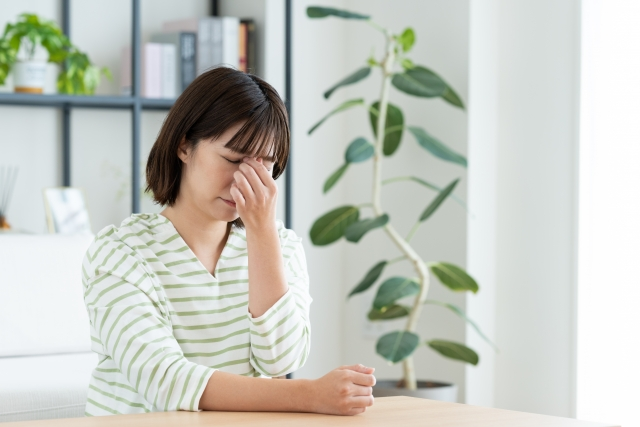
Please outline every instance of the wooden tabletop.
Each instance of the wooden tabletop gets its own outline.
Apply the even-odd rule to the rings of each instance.
[[[444,402],[407,397],[387,397],[376,399],[374,405],[362,414],[354,416],[338,416],[298,413],[216,412],[157,412],[145,414],[122,415],[18,422],[14,423],[2,423],[2,427],[26,427],[30,426],[69,427],[79,426],[98,427],[164,427],[180,425],[185,426],[232,426],[236,427],[251,426],[271,427],[304,426],[324,426],[328,425],[343,426],[389,427],[400,426],[442,427],[447,426],[463,427],[467,426],[486,427],[617,427],[612,424],[603,424],[580,421],[572,419]]]

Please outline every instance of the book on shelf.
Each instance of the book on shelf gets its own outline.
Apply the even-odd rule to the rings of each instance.
[[[255,29],[255,22],[250,19],[243,19],[240,21],[239,34],[239,71],[255,73],[256,70],[256,52]]]
[[[161,31],[170,33],[184,31],[197,33],[196,54],[196,65],[197,69],[196,74],[199,75],[211,68],[220,65],[225,65],[238,68],[239,64],[239,35],[240,21],[238,17],[197,17],[180,20],[164,22]]]
[[[176,57],[172,64],[175,68],[173,73],[175,78],[175,88],[176,92],[173,97],[182,92],[196,77],[196,33],[192,32],[175,32],[173,33],[161,33],[153,34],[151,38],[152,42],[166,44],[171,44],[175,46],[176,52]]]
[[[176,47],[173,43],[146,43],[142,45],[141,70],[141,95],[146,98],[163,98],[172,99],[178,96],[176,61],[177,63]],[[122,50],[121,73],[121,93],[128,96],[132,95],[131,74],[131,48],[127,47]]]
[[[187,19],[165,22],[162,27],[162,33],[153,34],[150,43],[143,43],[141,50],[141,95],[147,98],[176,98],[201,73],[215,66],[224,65],[233,67],[244,72],[255,73],[257,65],[256,52],[256,26],[254,20],[232,17],[196,17]],[[123,95],[132,95],[131,56],[131,47],[122,49],[121,68],[121,90]]]

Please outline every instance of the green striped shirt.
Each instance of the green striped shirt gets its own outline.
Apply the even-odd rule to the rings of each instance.
[[[259,318],[252,318],[248,310],[248,256],[245,230],[233,226],[215,269],[215,277],[206,270],[167,218],[157,214],[135,214],[123,221],[120,227],[110,226],[99,232],[84,256],[82,268],[84,299],[90,321],[92,349],[99,357],[90,382],[86,411],[87,416],[179,410],[197,411],[200,398],[212,373],[219,370],[240,375],[270,377],[283,375],[301,367],[308,357],[310,344],[309,308],[311,301],[306,261],[301,238],[276,220],[284,262],[289,291]]]

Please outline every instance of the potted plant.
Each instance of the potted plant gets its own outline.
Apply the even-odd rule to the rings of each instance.
[[[371,203],[341,206],[323,215],[315,221],[310,231],[310,239],[314,245],[328,245],[344,237],[347,241],[356,243],[367,233],[378,228],[383,230],[402,255],[394,259],[378,261],[351,291],[349,297],[368,290],[378,281],[386,267],[393,263],[404,260],[409,261],[416,276],[387,278],[379,286],[368,317],[372,322],[406,318],[404,329],[385,334],[378,339],[376,346],[377,353],[392,364],[402,362],[403,378],[399,381],[379,381],[374,389],[375,397],[400,394],[447,400],[456,400],[455,386],[416,379],[412,354],[420,345],[425,345],[445,357],[474,365],[479,362],[478,353],[463,344],[442,339],[423,340],[416,332],[419,317],[425,304],[450,310],[472,326],[483,338],[493,345],[461,309],[450,303],[428,299],[430,272],[445,286],[455,292],[477,292],[479,288],[475,280],[460,267],[447,262],[425,262],[409,243],[420,225],[432,216],[443,202],[449,198],[455,198],[453,191],[458,183],[459,178],[441,188],[417,176],[407,176],[381,180],[381,166],[384,158],[393,155],[398,149],[406,130],[431,155],[460,167],[467,167],[466,158],[452,150],[420,127],[406,124],[402,110],[389,102],[389,93],[392,87],[407,94],[422,98],[439,97],[455,107],[464,109],[463,102],[453,89],[438,74],[423,66],[417,65],[407,56],[415,41],[414,29],[407,28],[400,34],[395,34],[372,21],[369,16],[338,9],[316,6],[307,8],[307,16],[311,18],[335,17],[366,22],[384,35],[386,42],[385,54],[380,60],[370,56],[364,66],[329,88],[323,95],[327,100],[338,88],[356,83],[368,77],[374,68],[382,73],[380,97],[368,105],[363,98],[348,100],[331,111],[308,131],[310,135],[331,116],[344,110],[360,107],[366,110],[371,124],[374,142],[370,142],[364,137],[357,138],[346,147],[344,162],[325,182],[323,192],[329,191],[340,179],[350,164],[372,160],[374,185]],[[403,180],[412,180],[438,192],[427,205],[406,237],[402,237],[392,224],[381,203],[381,185]],[[361,208],[371,208],[373,216],[361,218]],[[400,303],[412,297],[409,305]]]
[[[14,92],[42,93],[45,81],[47,62],[36,57],[37,47],[42,46],[48,53],[48,62],[62,65],[63,69],[57,80],[57,88],[59,93],[80,95],[90,95],[94,93],[102,74],[111,79],[111,74],[106,67],[100,68],[92,64],[87,55],[74,46],[55,23],[41,20],[36,14],[22,13],[15,24],[8,23],[0,40],[0,86],[4,83],[10,71],[14,72]]]

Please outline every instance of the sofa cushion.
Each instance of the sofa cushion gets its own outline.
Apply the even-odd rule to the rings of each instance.
[[[98,356],[92,352],[84,353],[0,358],[0,422],[33,420],[38,419],[84,417],[89,381],[93,370],[98,362]]]
[[[84,254],[93,239],[91,235],[53,235],[0,234],[0,258],[2,265],[0,272],[0,357],[90,351],[89,321],[84,303],[81,276],[81,267]]]

